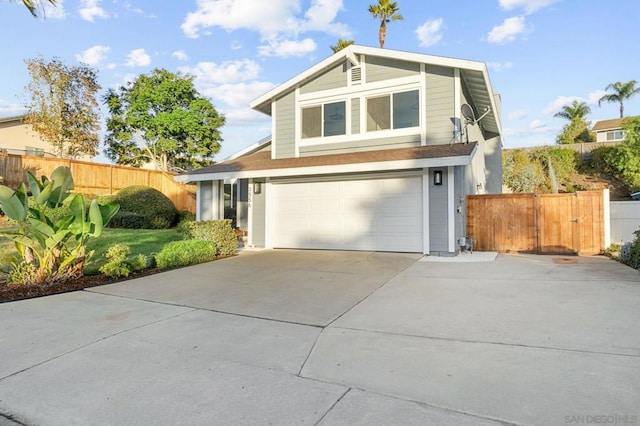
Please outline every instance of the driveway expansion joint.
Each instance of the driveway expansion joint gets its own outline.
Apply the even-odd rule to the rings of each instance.
[[[315,426],[321,423],[324,419],[334,408],[352,389],[351,387],[347,387],[347,388],[336,400],[326,411],[314,425]]]
[[[356,331],[393,336],[407,337],[443,341],[464,343],[493,345],[511,347],[534,349],[539,349],[579,353],[594,355],[600,355],[615,356],[631,358],[640,358],[640,354],[627,354],[608,352],[554,347],[501,342],[463,339],[434,336],[429,336],[406,333],[394,333],[383,331],[362,329],[347,327],[336,326],[330,328],[336,330],[343,330]]]
[[[0,381],[20,374],[24,372],[40,366],[78,351],[93,345],[99,343],[128,332],[139,329],[181,316],[196,310],[190,310],[192,311],[183,312],[173,315],[155,320],[150,322],[125,329],[82,345],[52,357],[46,360],[37,363],[28,367],[26,367],[0,378]]]
[[[28,424],[16,419],[14,416],[4,413],[0,412],[0,420],[8,420],[10,425],[26,426],[30,426]]]

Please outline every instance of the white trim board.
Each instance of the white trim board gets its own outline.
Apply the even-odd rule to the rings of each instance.
[[[477,149],[477,146],[470,155],[466,156],[442,157],[434,158],[403,160],[363,163],[289,168],[257,170],[210,173],[206,173],[194,175],[179,175],[174,177],[174,180],[181,182],[193,182],[234,178],[241,179],[248,178],[271,177],[300,176],[351,173],[385,171],[428,168],[433,167],[460,166],[469,165]]]

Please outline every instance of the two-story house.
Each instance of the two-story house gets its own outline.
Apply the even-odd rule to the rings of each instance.
[[[53,156],[54,149],[51,144],[42,139],[34,129],[25,122],[26,115],[15,116],[0,118],[0,152],[5,152],[10,154],[23,155],[46,156]]]
[[[470,194],[502,192],[500,98],[493,91],[485,63],[353,45],[320,62],[253,101],[250,107],[272,117],[272,136],[226,161],[176,177],[180,181],[197,183],[197,220],[222,218],[225,182],[238,182],[233,198],[237,202],[240,226],[247,226],[249,245],[258,247],[415,252],[436,255],[454,255],[460,250],[460,239],[465,236],[466,217],[465,196]],[[473,121],[470,111],[482,119]]]

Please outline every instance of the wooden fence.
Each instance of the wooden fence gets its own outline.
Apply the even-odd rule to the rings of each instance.
[[[48,176],[59,166],[69,167],[73,175],[76,192],[99,195],[112,194],[125,187],[133,185],[145,185],[155,188],[170,198],[178,210],[187,210],[195,214],[196,206],[194,191],[194,187],[175,182],[171,174],[158,171],[129,167],[104,164],[56,158],[49,158],[13,155],[8,155],[0,158],[0,178],[3,185],[15,188],[26,181],[25,172],[29,171],[38,177],[44,175]]]
[[[474,249],[483,251],[513,252],[547,254],[596,254],[604,249],[604,200],[602,191],[584,191],[571,194],[504,194],[467,196],[467,233],[475,240]]]

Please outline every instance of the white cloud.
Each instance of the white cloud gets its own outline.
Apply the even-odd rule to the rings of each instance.
[[[181,61],[186,61],[188,60],[188,56],[184,50],[177,50],[179,51],[174,51],[172,54],[172,56]]]
[[[0,117],[9,117],[23,114],[27,111],[24,106],[8,102],[0,98]]]
[[[228,61],[218,64],[211,62],[200,62],[194,67],[180,67],[179,71],[189,74],[194,75],[197,81],[210,85],[215,84],[226,84],[252,80],[258,77],[261,70],[260,66],[255,61],[248,59],[233,61]]]
[[[533,120],[527,127],[513,128],[503,128],[503,135],[506,137],[512,137],[523,138],[529,136],[535,135],[539,136],[550,135],[555,135],[562,130],[560,126],[550,126],[545,124],[539,120]]]
[[[513,17],[505,19],[501,25],[496,26],[489,32],[487,40],[491,43],[501,44],[515,40],[516,36],[527,31],[525,24],[525,19],[522,15],[518,17]]]
[[[317,49],[317,45],[314,40],[310,38],[298,41],[299,40],[280,40],[274,39],[266,40],[266,44],[262,45],[258,47],[258,55],[265,57],[280,57],[303,56],[308,53],[315,51]]]
[[[536,119],[529,124],[529,128],[533,130],[536,129],[540,129],[545,127],[546,126],[545,123],[540,120]]]
[[[499,0],[500,7],[505,10],[511,10],[519,8],[524,10],[525,13],[530,14],[551,5],[559,0]]]
[[[527,117],[527,112],[524,110],[516,110],[511,112],[507,115],[507,119],[512,120],[519,120],[523,119]]]
[[[151,57],[147,54],[143,48],[139,48],[141,49],[136,49],[131,51],[127,56],[128,59],[125,65],[131,67],[144,67],[150,65],[151,61]]]
[[[488,68],[493,70],[497,72],[503,71],[507,69],[509,69],[513,67],[513,63],[511,62],[490,62],[486,64]]]
[[[80,5],[81,5],[78,11],[82,19],[86,21],[93,22],[95,21],[95,18],[100,18],[105,19],[110,16],[100,5],[103,0],[81,0]]]
[[[97,45],[87,49],[81,53],[75,55],[76,60],[87,64],[93,66],[98,66],[105,60],[107,56],[110,51],[110,47],[101,45]]]
[[[599,89],[592,92],[587,95],[586,102],[591,105],[597,105],[599,101],[607,92],[604,90]]]
[[[597,105],[599,100],[606,92],[603,90],[596,90],[589,93],[586,98],[578,96],[558,96],[555,100],[551,101],[543,111],[543,113],[549,115],[554,114],[560,111],[563,106],[571,104],[575,100],[581,102],[585,102],[589,105]]]
[[[295,38],[301,33],[308,31],[317,31],[324,32],[337,37],[348,37],[351,33],[346,25],[335,21],[337,13],[343,9],[343,0],[312,0],[309,8],[304,12],[300,0],[273,0],[269,2],[250,0],[197,0],[197,10],[187,14],[181,26],[184,33],[189,37],[195,38],[199,37],[202,31],[212,27],[217,27],[230,31],[241,29],[256,31],[264,37],[269,38],[286,35],[290,38]]]
[[[443,19],[441,18],[434,19],[428,20],[422,25],[417,28],[415,32],[419,41],[420,46],[425,47],[433,46],[439,42],[443,37],[441,32],[443,23]]]
[[[232,50],[240,50],[243,46],[241,41],[237,40],[233,40],[231,43],[231,46],[230,46]]]
[[[257,81],[249,83],[227,84],[211,87],[203,91],[203,94],[221,101],[225,104],[235,108],[247,107],[251,101],[275,87],[275,84],[268,82],[262,82]]]
[[[313,0],[311,5],[305,14],[306,19],[299,23],[301,27],[300,31],[318,31],[325,32],[332,35],[340,37],[348,37],[350,32],[346,24],[338,23],[334,22],[337,13],[343,10],[343,0]]]
[[[226,118],[227,122],[226,127],[232,127],[235,125],[245,125],[249,123],[263,123],[270,120],[270,118],[264,114],[258,112],[249,108],[244,108],[240,109],[222,110],[222,111]],[[259,131],[264,132],[264,129]],[[268,133],[271,130],[267,130]]]
[[[63,5],[64,0],[58,0],[54,6],[48,2],[43,2],[42,7],[43,11],[42,16],[47,19],[62,19],[66,18],[66,12]]]

